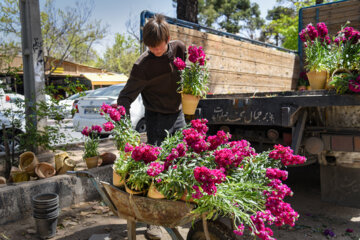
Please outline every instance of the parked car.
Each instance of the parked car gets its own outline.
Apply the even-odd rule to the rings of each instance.
[[[20,104],[24,102],[24,96],[20,94],[14,93],[6,93],[0,88],[0,152],[4,152],[5,148],[3,136],[3,129],[2,125],[4,124],[5,128],[7,131],[8,142],[10,150],[12,149],[14,144],[14,150],[17,151],[20,146],[20,139],[16,135],[23,132],[25,127],[25,123],[24,112],[22,108],[22,104]],[[17,124],[14,124],[14,128],[12,131],[13,123],[17,122]],[[12,136],[12,132],[14,132],[14,137]]]
[[[93,90],[89,90],[84,92],[79,92],[70,96],[67,98],[59,101],[59,106],[61,110],[64,115],[64,118],[72,118],[74,115],[76,110],[74,106],[75,101],[81,97],[83,97],[87,95],[92,92],[93,92]]]
[[[74,116],[73,120],[73,124],[75,131],[81,132],[85,126],[91,127],[93,125],[101,125],[107,121],[104,116],[100,115],[100,108],[103,103],[111,105],[112,104],[116,104],[118,96],[120,92],[126,84],[117,84],[102,89],[96,90],[84,97],[80,98],[77,103],[77,111]],[[130,112],[132,127],[139,132],[146,132],[146,126],[144,117],[145,111],[140,94],[136,99],[131,105]],[[103,134],[107,135],[105,132]]]

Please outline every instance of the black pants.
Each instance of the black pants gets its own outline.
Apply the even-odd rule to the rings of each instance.
[[[172,114],[166,114],[145,110],[145,116],[147,132],[148,143],[153,145],[160,146],[161,142],[164,140],[167,135],[166,130],[171,134],[175,133],[178,130],[182,128],[186,125],[184,115],[182,111],[178,113]]]

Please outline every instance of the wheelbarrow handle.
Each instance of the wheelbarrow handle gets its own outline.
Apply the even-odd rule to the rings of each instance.
[[[112,210],[115,215],[118,215],[117,209],[103,187],[102,186],[96,179],[95,175],[87,171],[67,171],[68,174],[75,174],[78,178],[84,177],[89,179],[100,195],[102,199],[108,207]]]

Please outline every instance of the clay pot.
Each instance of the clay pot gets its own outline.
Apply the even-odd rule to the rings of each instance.
[[[194,203],[194,199],[191,197],[188,201],[187,198],[187,193],[188,193],[186,189],[185,189],[184,193],[180,199],[182,201]]]
[[[102,167],[104,165],[112,164],[114,163],[116,159],[116,155],[110,152],[104,152],[106,153],[102,153],[100,156],[100,157],[102,160],[102,165],[101,163]]]
[[[125,187],[125,191],[130,194],[135,195],[140,195],[144,193],[144,191],[138,191],[130,189],[127,185],[125,181],[125,185],[124,183]]]
[[[125,182],[123,178],[118,174],[117,174],[115,170],[113,170],[113,185],[117,187],[121,187],[125,185]]]
[[[64,160],[69,157],[67,152],[61,152],[63,153],[59,153],[55,154],[55,168],[57,172],[62,168],[64,164]]]
[[[88,169],[94,168],[100,166],[102,161],[100,157],[99,156],[95,156],[93,157],[85,158],[86,166],[87,164]]]
[[[30,180],[30,176],[27,172],[21,171],[12,171],[10,174],[12,181],[13,182],[19,182],[28,181]]]
[[[315,90],[320,89],[324,89],[325,87],[328,76],[328,72],[326,71],[319,71],[321,72],[315,71],[311,71],[307,73],[308,79],[312,90],[313,89]]]
[[[39,162],[37,158],[33,152],[25,152],[20,155],[19,167],[21,171],[25,171],[26,172],[31,176],[36,176],[35,173],[35,168],[36,166]]]
[[[184,114],[189,115],[194,115],[198,104],[200,99],[200,97],[199,96],[195,96],[188,94],[181,93],[182,101],[182,109]]]
[[[54,176],[56,173],[55,169],[51,164],[44,162],[42,162],[36,165],[35,171],[36,175],[40,178],[48,178]]]
[[[0,184],[6,184],[6,179],[4,177],[0,177]]]
[[[155,199],[162,199],[166,198],[163,194],[158,191],[153,183],[150,186],[149,191],[148,189],[147,197]]]
[[[62,167],[58,172],[57,174],[60,175],[60,174],[64,174],[68,171],[73,171],[76,165],[75,161],[69,158],[65,158],[63,162],[63,166]]]

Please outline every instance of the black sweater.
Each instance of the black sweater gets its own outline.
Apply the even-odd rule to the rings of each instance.
[[[124,88],[120,93],[117,101],[118,105],[123,105],[129,113],[131,103],[135,100],[139,93],[141,93],[144,105],[146,110],[168,114],[180,112],[181,108],[181,95],[177,92],[180,75],[173,62],[176,57],[179,57],[185,61],[186,55],[186,48],[183,42],[177,40],[169,42],[167,51],[162,57],[157,57],[148,50],[143,53],[135,63],[131,71],[130,76]]]

